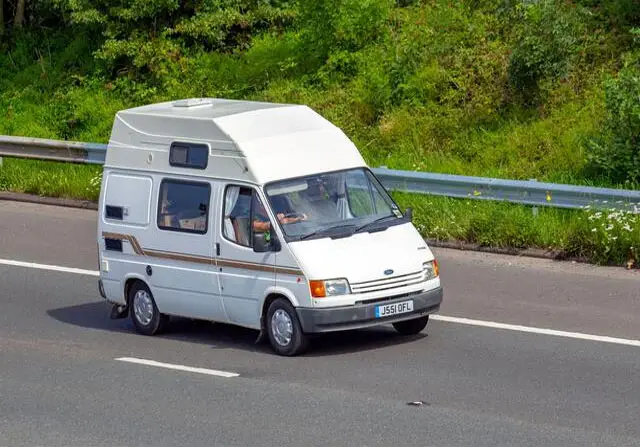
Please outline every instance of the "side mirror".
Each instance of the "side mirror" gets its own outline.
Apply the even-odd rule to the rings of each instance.
[[[405,216],[411,223],[413,220],[413,209],[410,207],[408,207],[405,211]]]
[[[253,251],[257,253],[274,252],[280,251],[280,244],[277,238],[273,235],[267,236],[268,233],[262,233],[254,233],[253,247]]]
[[[254,233],[253,242],[253,248],[254,252],[260,253],[269,252],[271,248],[271,243],[267,241],[266,233]]]

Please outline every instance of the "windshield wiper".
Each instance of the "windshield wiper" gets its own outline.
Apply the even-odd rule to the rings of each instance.
[[[355,232],[359,232],[367,228],[368,228],[376,223],[389,219],[389,218],[396,217],[395,215],[391,214],[392,215],[387,215],[376,219],[372,221],[362,225],[356,228]]]
[[[319,230],[313,232],[306,235],[300,237],[298,240],[305,240],[315,236],[319,234],[324,234],[340,228],[350,227],[354,227],[356,225],[350,224],[340,224],[342,225],[338,225]]]

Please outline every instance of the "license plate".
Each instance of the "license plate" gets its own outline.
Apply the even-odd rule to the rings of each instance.
[[[409,301],[387,304],[376,306],[375,311],[375,318],[381,318],[396,315],[413,311],[413,301],[409,299]]]

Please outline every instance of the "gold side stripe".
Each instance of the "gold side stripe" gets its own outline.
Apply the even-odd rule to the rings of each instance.
[[[269,272],[292,275],[303,275],[303,272],[299,269],[288,267],[277,267],[270,265],[244,262],[220,258],[211,258],[189,255],[182,253],[178,253],[155,250],[150,250],[142,248],[135,237],[131,235],[117,233],[103,232],[104,238],[128,241],[136,255],[152,257],[179,261],[221,266],[235,268],[241,268],[251,270]]]

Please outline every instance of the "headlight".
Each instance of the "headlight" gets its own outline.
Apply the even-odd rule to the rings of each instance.
[[[310,281],[311,296],[315,298],[319,298],[343,295],[351,293],[349,284],[346,279],[335,279],[331,280],[314,280]]]
[[[439,276],[439,269],[438,265],[437,260],[433,259],[435,260],[423,263],[423,269],[425,280],[426,281],[431,280]]]

